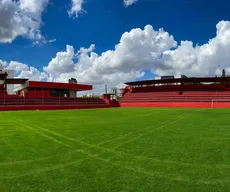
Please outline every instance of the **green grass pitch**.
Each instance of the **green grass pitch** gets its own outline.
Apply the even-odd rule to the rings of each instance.
[[[230,191],[230,111],[226,109],[196,109],[150,108],[112,108],[108,109],[73,110],[59,111],[36,111],[0,112],[0,192],[6,192],[173,192],[221,192]]]

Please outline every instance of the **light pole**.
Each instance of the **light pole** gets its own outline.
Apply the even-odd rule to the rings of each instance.
[[[107,84],[105,84],[105,94],[107,94]]]

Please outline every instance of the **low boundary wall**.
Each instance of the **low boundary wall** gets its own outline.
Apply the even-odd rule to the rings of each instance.
[[[46,106],[42,105],[38,106],[40,105],[15,106],[0,106],[0,111],[8,111],[27,110],[63,110],[82,109],[93,109],[98,108],[127,107],[168,107],[197,108],[230,108],[230,102],[222,102],[214,103],[212,106],[212,102],[136,102],[134,103],[121,103],[119,107],[119,105],[107,105],[109,104],[103,105],[64,105],[60,106],[54,105],[48,105]]]
[[[109,104],[101,105],[93,105],[87,104],[89,105],[66,105],[58,106],[50,105],[44,106],[40,105],[23,106],[17,105],[19,106],[0,106],[0,111],[9,111],[26,110],[60,110],[83,109],[103,108],[120,107],[117,105],[107,105]]]
[[[214,103],[213,107],[212,104],[212,102],[135,102],[131,103],[120,103],[120,106],[123,107],[176,107],[193,108],[226,108],[230,108],[230,102],[220,102]]]

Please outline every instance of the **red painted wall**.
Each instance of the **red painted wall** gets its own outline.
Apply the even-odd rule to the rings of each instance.
[[[118,107],[115,105],[109,105],[105,104],[107,105],[84,105],[76,106],[78,105],[61,106],[0,106],[0,111],[8,111],[25,110],[65,110],[70,109],[68,110],[75,109],[84,109],[101,108],[105,108]]]
[[[33,90],[29,90],[27,91],[26,89],[25,93],[25,97],[28,98],[48,98],[52,97],[50,95],[50,90],[48,89],[46,90],[41,90],[39,91],[35,90],[31,91]]]
[[[133,103],[121,103],[120,106],[123,107],[176,107],[193,108],[210,108],[212,107],[212,103],[210,102],[137,102]],[[215,103],[214,101],[213,108],[230,108],[230,102],[219,102]]]

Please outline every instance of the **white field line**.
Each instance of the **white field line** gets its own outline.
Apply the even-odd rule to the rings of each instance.
[[[38,126],[33,126],[33,127],[37,127],[38,129],[46,131],[52,134],[66,139],[69,140],[83,144],[93,148],[101,149],[102,150],[111,152],[119,154],[120,153],[116,151],[111,149],[108,149],[94,145],[92,145],[88,143],[78,140],[74,139],[75,138],[70,138],[63,135],[59,134],[53,132]],[[64,145],[64,146],[69,148],[74,149],[72,146],[68,145],[67,144],[52,137],[40,132],[40,131],[37,130],[32,128],[32,126],[28,125],[29,124],[21,123],[21,122],[17,120],[17,121],[14,120],[15,123],[22,126],[26,127],[26,128],[31,130],[40,135],[51,140],[56,143]],[[37,159],[33,160],[28,160],[17,161],[13,162],[3,163],[3,165],[17,164],[22,162],[27,163],[28,163],[28,161],[32,162],[35,161],[40,161]],[[73,152],[82,152],[85,150],[78,149],[80,150],[76,150]],[[47,159],[45,158],[38,158],[42,160]],[[166,123],[163,125],[168,124],[170,123]],[[88,152],[87,154],[89,155]],[[46,157],[49,158],[51,157]],[[163,126],[162,124],[161,126]]]
[[[41,129],[48,132],[52,134],[66,139],[72,141],[80,143],[86,145],[90,147],[99,149],[117,154],[122,154],[130,156],[141,159],[148,159],[157,162],[159,162],[171,164],[176,164],[182,166],[196,166],[208,168],[230,168],[230,164],[219,164],[215,165],[199,164],[193,164],[184,162],[180,162],[167,160],[160,160],[156,158],[140,156],[131,155],[131,154],[125,152],[114,150],[115,149],[122,146],[123,145],[141,137],[154,131],[155,130],[161,129],[164,128],[164,127],[177,122],[187,117],[188,115],[187,116],[179,117],[178,117],[174,120],[172,120],[164,122],[156,127],[155,129],[151,129],[150,132],[143,133],[139,135],[136,137],[130,139],[130,140],[123,142],[125,143],[119,144],[119,145],[109,149],[107,148],[101,147],[97,145],[93,145],[74,138],[72,138],[53,132],[41,127],[32,125],[30,126],[36,127],[41,130]],[[42,160],[47,158],[45,156],[44,158],[34,159],[36,160],[31,160],[31,161],[38,161],[40,159]],[[79,152],[83,150],[81,150],[76,150],[73,152]],[[14,161],[16,162],[11,162],[14,163],[20,163],[20,161]],[[68,145],[69,149],[71,146]],[[23,160],[23,162],[25,161],[26,163],[26,160],[25,160]],[[48,158],[50,158],[51,157],[47,157]],[[20,124],[23,125],[25,124]],[[155,125],[151,126],[152,127]]]
[[[91,158],[94,158],[120,168],[124,170],[126,170],[145,175],[157,178],[162,178],[168,180],[176,181],[197,185],[204,184],[209,185],[218,184],[229,183],[229,179],[221,180],[217,179],[205,180],[199,180],[195,181],[188,178],[190,177],[181,176],[176,174],[164,174],[158,171],[150,172],[140,168],[134,168],[123,165],[101,157],[97,157],[102,153],[94,155],[93,155],[84,151],[82,151],[82,153],[87,155]],[[10,179],[17,178],[25,176],[29,176],[55,170],[63,168],[71,165],[75,165],[83,161],[88,159],[88,157],[85,157],[85,158],[77,160],[77,161],[70,162],[63,164],[56,165],[44,168],[25,172],[18,174],[5,175],[2,177],[0,176],[1,179]]]
[[[154,177],[158,177],[175,181],[186,182],[197,184],[203,184],[210,185],[229,182],[229,180],[228,179],[224,180],[213,180],[215,179],[209,180],[203,180],[193,181],[188,178],[183,177],[173,174],[163,174],[160,172],[153,172],[151,173],[146,171],[142,169],[137,169],[125,166],[118,163],[116,163],[104,158],[98,157],[101,153],[96,155],[93,155],[84,151],[80,151],[83,153],[89,156],[90,157],[95,158],[97,159],[108,163],[121,168],[124,169],[139,173]],[[55,165],[58,166],[54,169],[59,169],[64,166],[67,165],[67,166],[73,164],[74,164],[74,162],[73,162],[70,163],[60,165]],[[18,177],[25,176],[25,173],[27,177],[29,173],[28,172],[27,175],[24,171],[23,175],[18,174],[12,177]],[[47,171],[51,171],[49,169],[44,171],[41,170],[37,170],[39,173]],[[6,177],[3,177],[8,179],[13,178],[10,176]],[[30,173],[35,174],[37,173],[33,171],[34,172],[30,172]],[[84,160],[88,158],[84,158],[80,160]],[[80,162],[78,161],[77,161],[75,163]],[[42,135],[43,136],[46,134]],[[53,168],[52,170],[54,170]]]
[[[76,161],[74,161],[62,164],[54,165],[52,165],[48,167],[44,167],[40,169],[33,170],[17,173],[9,174],[2,176],[0,176],[0,179],[12,179],[21,177],[34,175],[39,174],[46,172],[57,170],[65,167],[73,165],[78,165],[76,164],[83,162],[81,161],[87,160],[88,157],[84,157],[86,158],[79,159]]]
[[[141,134],[137,136],[132,138],[133,139],[128,140],[123,143],[116,146],[110,149],[115,149],[120,147],[137,139],[143,137],[143,136],[152,132],[156,130],[158,130],[170,125],[175,123],[186,118],[188,115],[187,116],[183,116],[178,118],[177,119],[164,124],[156,127],[157,128],[152,129],[149,131]],[[150,128],[155,127],[153,126],[155,125],[148,127]]]
[[[77,139],[62,135],[44,128],[36,125],[29,125],[28,123],[26,124],[18,120],[16,122],[14,119],[14,122],[19,124],[23,126],[23,125],[28,128],[35,131],[36,133],[36,129],[31,128],[34,127],[47,132],[49,133],[65,139],[67,140],[74,141],[87,146],[94,148],[106,150],[110,150],[108,149],[91,144],[88,143]],[[177,122],[187,117],[188,116],[182,116],[184,117],[180,117],[174,118],[177,120],[171,120],[164,122],[157,126],[156,127],[156,128],[135,137],[128,141],[130,141],[130,142],[140,137],[150,133],[151,132],[160,128],[160,129]],[[72,147],[68,145],[64,145],[66,146],[70,148]],[[40,132],[37,134],[43,135]],[[156,125],[152,125],[152,126],[148,128],[150,128]],[[123,143],[125,144],[128,142],[126,141]],[[56,141],[56,139],[53,140]],[[63,142],[60,143],[63,144]],[[117,148],[116,146],[115,148]]]
[[[61,144],[68,148],[73,148],[69,145],[64,144],[66,143],[60,142],[60,141],[49,136],[44,134],[44,133],[39,132],[37,129],[33,129],[32,127],[36,127],[41,130],[45,131],[60,137],[73,141],[78,142],[80,143],[88,146],[93,148],[97,147],[95,148],[106,150],[110,150],[99,146],[90,144],[79,140],[73,139],[75,138],[70,138],[60,134],[58,134],[43,128],[39,126],[30,125],[27,123],[26,125],[25,123],[18,120],[12,119],[9,116],[8,119],[17,124],[28,129],[29,129],[42,136],[52,140],[57,143]],[[48,159],[54,157],[52,156],[47,156],[49,157],[45,157],[29,160],[23,160],[19,161],[7,162],[0,163],[0,165],[16,164],[25,163],[42,160]],[[155,126],[157,126],[157,127],[165,124],[168,121],[164,122],[163,122]],[[79,152],[79,150],[75,150],[73,151],[69,152]],[[145,128],[150,128],[153,126],[149,126]],[[67,153],[63,153],[63,155],[70,153],[68,152]]]
[[[31,126],[24,124],[26,123],[22,123],[19,121],[13,120],[13,122],[18,123],[16,124],[23,126],[21,127],[26,127],[26,128],[31,130],[40,135],[53,141],[59,144],[61,144],[68,148],[72,148],[72,147],[56,139],[45,134],[40,132],[35,129],[34,130]]]
[[[124,138],[128,136],[132,136],[134,134],[139,133],[139,132],[144,130],[144,131],[149,129],[155,126],[157,127],[162,125],[163,124],[167,122],[161,122],[163,123],[159,123],[155,125],[151,125],[137,130],[135,131],[133,131],[131,132],[117,137],[104,141],[97,144],[98,146],[103,145],[106,143],[113,141],[118,140],[122,138]]]
[[[196,165],[208,168],[213,168],[213,166],[209,165],[211,166],[200,164],[192,164],[180,162],[174,161],[169,161],[161,160],[154,158],[145,157],[141,156],[135,156],[128,153],[127,153],[120,151],[113,150],[115,149],[138,138],[139,138],[149,133],[150,132],[146,132],[125,142],[113,148],[108,149],[103,147],[100,147],[96,145],[91,145],[91,144],[80,141],[73,138],[71,138],[58,134],[55,133],[55,135],[66,139],[72,141],[87,145],[88,146],[90,147],[99,149],[117,154],[122,154],[126,155],[140,159],[146,159],[154,161],[160,163],[176,164],[182,166],[196,166]],[[187,117],[185,116],[183,117],[179,117],[175,119],[177,120],[166,122],[163,124],[158,126],[150,131],[151,132],[155,130],[163,128],[168,125],[175,123],[181,120]],[[82,150],[77,150],[73,152],[82,152]],[[41,127],[37,126],[35,126],[39,129],[41,129]],[[54,134],[54,132],[51,133]],[[35,160],[38,161],[38,159]],[[44,159],[43,157],[42,160]],[[42,129],[44,129],[43,127]],[[17,163],[16,161],[15,163]]]
[[[161,160],[156,158],[140,156],[131,155],[131,154],[120,151],[114,150],[115,149],[119,147],[124,144],[122,144],[118,145],[113,148],[109,149],[102,147],[97,146],[99,145],[93,145],[76,139],[67,137],[63,135],[58,134],[38,126],[35,126],[39,129],[42,129],[60,137],[83,144],[84,144],[90,147],[95,148],[101,149],[107,151],[112,152],[116,154],[122,154],[131,156],[136,158],[143,159],[148,159],[157,162],[167,163],[170,164],[174,164],[182,166],[193,166],[197,167],[197,166],[201,167],[210,168],[230,168],[230,164],[219,164],[215,165],[199,164],[193,164],[184,162],[180,162],[167,160]],[[26,160],[11,162],[16,164],[22,162],[35,161],[39,161],[39,159],[43,160],[44,159],[52,157],[52,156],[48,157],[45,157],[32,160]],[[151,132],[160,128],[162,128],[166,126],[165,124],[170,125],[168,124],[175,123],[175,122],[172,122],[172,120],[169,122],[164,122],[163,125],[156,125],[158,126],[154,129],[150,130],[150,132]],[[144,135],[149,133],[148,131],[147,133],[143,133],[134,138],[131,139],[131,141],[126,141],[123,143],[125,144],[134,140]],[[180,119],[180,117],[177,118],[179,119],[173,120],[176,121],[176,122],[180,120],[187,117],[186,115],[186,117],[182,117],[182,119]],[[79,152],[82,150],[75,150],[72,152]],[[198,109],[194,111],[200,111],[203,109]],[[68,147],[72,147],[70,146],[68,145]],[[6,164],[8,163],[4,163],[2,164]],[[1,166],[1,162],[0,164]]]

